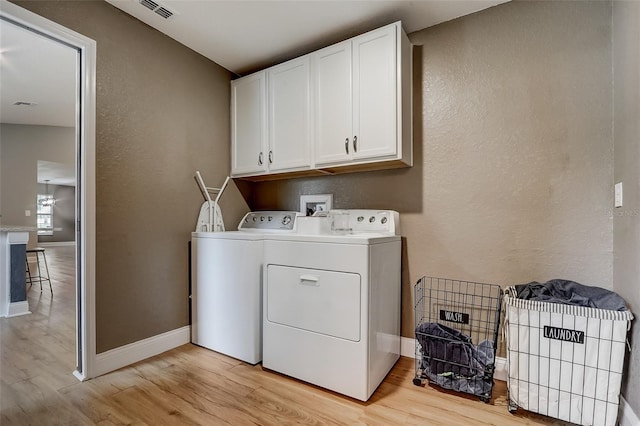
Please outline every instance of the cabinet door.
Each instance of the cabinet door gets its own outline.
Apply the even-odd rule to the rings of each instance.
[[[357,138],[352,142],[353,158],[358,159],[381,157],[395,155],[397,151],[397,87],[396,36],[397,26],[391,25],[353,39],[353,99],[354,105],[353,126],[354,130],[352,138]]]
[[[231,135],[232,143],[231,150],[232,160],[231,175],[239,175],[265,172],[267,161],[265,150],[266,142],[266,94],[265,79],[266,73],[262,71],[231,82]]]
[[[309,68],[310,56],[305,56],[271,68],[267,71],[269,114],[269,150],[267,155],[269,171],[277,171],[291,169],[302,169],[310,167],[310,143],[311,139],[310,120],[310,72]]]
[[[351,157],[352,127],[351,47],[351,41],[346,41],[321,50],[313,54],[314,68],[315,100],[315,164],[324,164],[349,161]]]

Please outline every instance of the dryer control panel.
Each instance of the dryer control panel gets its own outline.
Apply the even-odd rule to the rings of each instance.
[[[354,234],[365,233],[375,233],[393,235],[400,235],[399,218],[399,213],[392,210],[347,209],[345,210],[330,210],[326,216],[331,224],[331,231],[335,233],[350,233]]]
[[[297,212],[289,211],[258,211],[247,213],[238,226],[238,231],[295,231],[296,217]]]

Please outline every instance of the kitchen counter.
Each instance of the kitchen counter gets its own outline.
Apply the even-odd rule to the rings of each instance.
[[[11,225],[6,225],[2,224],[4,225],[0,225],[0,232],[28,232],[37,231],[36,227],[29,226]]]
[[[29,239],[29,232],[38,230],[36,227],[9,225],[0,225],[0,317],[11,317],[21,315],[30,314],[26,293],[25,261],[26,257],[26,245]]]

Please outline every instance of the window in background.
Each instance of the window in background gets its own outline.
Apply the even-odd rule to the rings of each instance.
[[[37,221],[38,235],[53,235],[53,208],[54,200],[52,195],[42,194],[37,194]]]

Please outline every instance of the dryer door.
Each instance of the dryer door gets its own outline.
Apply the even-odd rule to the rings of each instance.
[[[359,274],[273,265],[267,265],[266,316],[268,321],[308,331],[357,342],[361,339],[360,331],[361,303],[361,279]]]

